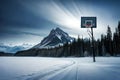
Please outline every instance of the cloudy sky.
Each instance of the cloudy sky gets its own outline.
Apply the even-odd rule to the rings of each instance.
[[[85,37],[89,37],[87,31],[89,29],[85,29],[81,28],[80,27],[81,16],[96,16],[97,18],[97,27],[98,28],[94,29],[94,34],[96,39],[99,38],[102,33],[105,34],[106,34],[106,30],[108,25],[110,26],[113,32],[117,26],[120,19],[120,7],[119,9],[120,1],[118,0],[0,0],[0,43],[16,45],[26,44],[30,44],[34,45],[40,42],[43,38],[49,34],[50,30],[54,28],[59,27],[69,34],[70,35],[75,37],[78,35]]]

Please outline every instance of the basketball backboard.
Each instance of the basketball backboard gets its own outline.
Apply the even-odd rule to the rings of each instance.
[[[96,26],[97,24],[96,19],[97,21],[96,17],[81,17],[81,28],[92,28],[90,27],[94,28],[98,27]]]

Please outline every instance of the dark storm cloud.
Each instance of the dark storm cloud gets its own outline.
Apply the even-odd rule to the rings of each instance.
[[[5,31],[1,31],[1,35],[0,33],[1,38],[4,38],[9,39],[9,37],[13,37],[13,36],[17,38],[18,37],[21,35],[27,35],[38,36],[41,37],[39,36],[44,36],[46,34],[44,33],[39,34],[41,33],[30,32],[20,31],[13,31],[7,30],[9,31],[5,30]]]
[[[0,17],[1,23],[0,24],[4,26],[5,24],[5,26],[8,25],[11,27],[19,26],[23,27],[27,26],[25,27],[34,27],[32,26],[37,27],[38,27],[38,24],[42,24],[41,25],[45,22],[44,19],[42,19],[37,16],[36,16],[30,11],[24,7],[20,5],[19,1],[15,0],[7,0],[9,1],[5,0],[2,0],[0,3],[0,15],[1,13]]]
[[[14,39],[12,38],[26,38],[24,37],[20,37],[23,35],[39,36],[44,36],[45,34],[46,33],[36,32],[32,32],[32,29],[36,29],[41,31],[42,30],[51,28],[49,26],[53,25],[53,24],[46,20],[45,20],[42,18],[34,14],[33,12],[22,5],[21,4],[21,0],[0,0],[0,38],[1,40],[5,40],[10,38]],[[34,2],[33,0],[32,2]]]
[[[120,1],[118,0],[79,0],[0,0],[0,40],[5,40],[10,38],[13,39],[17,38],[20,36],[25,35],[40,36],[45,37],[46,33],[49,33],[46,31],[49,31],[53,28],[57,26],[55,25],[63,26],[64,29],[69,29],[71,25],[72,30],[73,29],[76,28],[77,23],[74,23],[77,21],[76,18],[77,16],[78,20],[78,25],[77,28],[79,28],[80,27],[79,22],[80,22],[79,19],[81,14],[85,15],[84,14],[84,13],[88,14],[90,13],[86,11],[89,11],[94,12],[102,17],[106,20],[106,15],[105,18],[103,16],[105,15],[101,12],[107,12],[106,14],[112,16],[113,18],[111,19],[120,19],[120,11],[119,7]],[[21,40],[24,40],[25,37],[21,37]],[[78,15],[76,14],[80,11],[80,15]],[[91,10],[89,10],[90,8],[88,7],[91,7]],[[83,8],[81,6],[82,4]],[[16,41],[14,40],[13,40],[14,42]],[[72,27],[75,26],[74,28]],[[103,22],[105,22],[104,20]],[[77,32],[76,30],[75,32]],[[69,24],[70,23],[72,24]]]
[[[8,29],[16,28],[20,29],[25,28],[36,28],[43,29],[47,27],[47,25],[50,25],[51,23],[45,20],[44,19],[37,16],[29,10],[23,6],[22,6],[18,0],[0,0],[0,33],[2,30],[6,31],[4,30],[8,31]]]

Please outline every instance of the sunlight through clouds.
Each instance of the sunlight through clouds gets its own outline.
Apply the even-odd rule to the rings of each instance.
[[[28,8],[34,12],[32,13],[34,13],[38,16],[43,18],[53,23],[53,24],[61,26],[64,30],[69,31],[67,32],[71,35],[77,36],[80,35],[84,35],[84,37],[89,37],[87,31],[87,29],[82,29],[80,28],[81,20],[81,16],[96,16],[97,18],[97,29],[95,29],[95,33],[94,33],[96,37],[97,38],[101,36],[99,35],[103,33],[106,34],[106,30],[108,25],[113,26],[117,26],[114,24],[110,22],[114,22],[113,21],[110,14],[109,14],[106,9],[106,11],[102,9],[98,9],[100,8],[88,3],[84,3],[80,1],[79,3],[74,1],[68,2],[67,3],[58,1],[59,0],[53,1],[54,0],[48,1],[44,0],[46,1],[37,2],[29,4],[28,4],[23,1],[22,3]],[[112,27],[113,32],[114,31],[114,27]],[[105,17],[102,16],[105,15]]]

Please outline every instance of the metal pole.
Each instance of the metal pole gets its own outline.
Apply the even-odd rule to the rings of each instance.
[[[94,41],[93,32],[93,28],[91,27],[92,40],[92,46],[93,58],[93,62],[96,62],[95,58],[95,54],[94,45]]]

